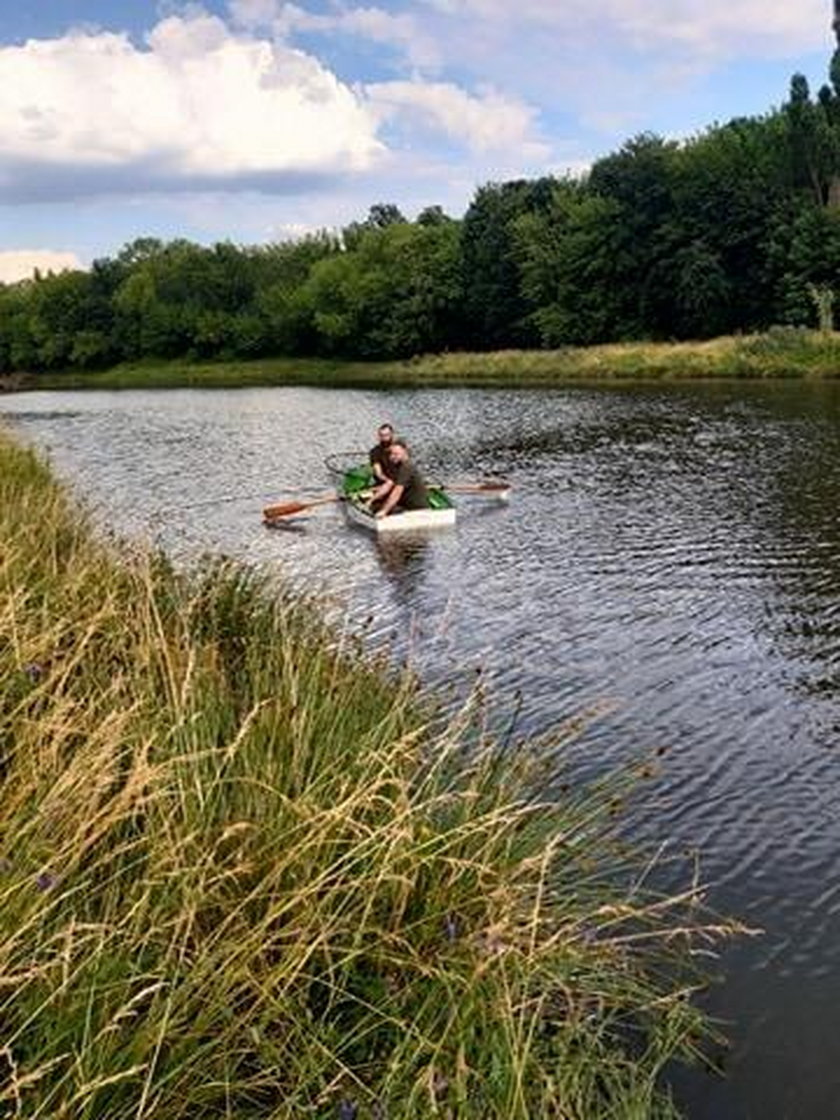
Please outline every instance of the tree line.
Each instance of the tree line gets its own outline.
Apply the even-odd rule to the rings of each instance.
[[[526,347],[549,348],[638,339],[682,339],[761,330],[776,324],[833,326],[833,294],[840,284],[840,59],[834,56],[831,81],[813,98],[804,77],[796,75],[784,105],[761,117],[734,119],[681,144],[644,133],[595,163],[585,176],[490,183],[478,189],[463,218],[455,220],[433,205],[408,222],[395,205],[377,204],[362,222],[284,243],[255,247],[139,239],[87,270],[51,274],[0,287],[0,371],[94,368],[144,359],[245,359],[285,355],[380,360],[430,352]]]

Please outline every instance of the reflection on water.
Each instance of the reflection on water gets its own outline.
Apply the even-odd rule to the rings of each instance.
[[[430,560],[430,534],[417,531],[410,531],[397,534],[378,534],[376,541],[376,554],[383,572],[393,579],[395,585],[410,588],[416,575],[420,572],[425,562]]]
[[[265,525],[266,529],[272,533],[292,535],[298,534],[305,535],[307,531],[307,525],[299,518],[288,517],[276,519]]]
[[[680,1095],[698,1120],[818,1120],[840,1114],[840,1071],[833,1060],[840,1010],[840,768],[840,394],[831,386],[775,385],[517,392],[450,391],[358,392],[293,389],[16,395],[0,397],[0,408],[49,453],[103,519],[184,556],[214,549],[281,571],[310,588],[324,588],[378,645],[411,662],[430,684],[467,689],[480,668],[504,714],[517,711],[516,735],[546,731],[587,708],[600,711],[572,747],[575,766],[592,773],[665,748],[660,775],[630,821],[635,836],[679,855],[699,850],[712,904],[767,930],[761,939],[739,943],[725,954],[726,984],[710,996],[712,1010],[730,1023],[733,1046],[727,1082],[701,1075],[680,1079]],[[330,450],[369,444],[381,420],[390,419],[412,440],[427,475],[455,482],[489,474],[511,477],[515,487],[511,504],[464,497],[455,529],[420,537],[376,537],[345,524],[340,508],[324,507],[268,531],[260,522],[265,502],[316,494],[329,487],[321,460]]]

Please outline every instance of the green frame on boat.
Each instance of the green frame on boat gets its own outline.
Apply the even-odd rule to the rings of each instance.
[[[371,467],[365,463],[348,469],[344,474],[341,486],[342,496],[357,503],[363,493],[371,490],[377,483]],[[432,484],[427,486],[427,491],[429,504],[428,508],[432,510],[446,510],[455,509],[455,504],[449,496],[441,486]]]

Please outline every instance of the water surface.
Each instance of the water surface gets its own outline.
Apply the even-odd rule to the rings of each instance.
[[[796,385],[533,391],[357,391],[304,389],[40,393],[0,396],[0,413],[42,448],[107,524],[161,543],[180,556],[213,549],[283,570],[309,587],[326,588],[352,619],[437,686],[465,688],[481,669],[498,706],[515,711],[521,734],[547,730],[585,709],[598,711],[574,747],[577,763],[597,771],[663,748],[660,775],[632,819],[637,837],[688,861],[699,850],[712,904],[766,930],[761,939],[740,943],[723,956],[724,984],[712,994],[711,1008],[728,1022],[733,1045],[726,1082],[701,1074],[679,1084],[688,1112],[696,1120],[820,1120],[840,1114],[840,1066],[834,1060],[840,1017],[840,396],[833,387]],[[329,451],[366,447],[385,418],[409,435],[428,474],[457,482],[492,472],[512,479],[516,496],[507,508],[482,499],[463,499],[455,531],[381,543],[344,524],[340,510],[328,507],[277,532],[260,523],[262,502],[328,490],[322,459]]]

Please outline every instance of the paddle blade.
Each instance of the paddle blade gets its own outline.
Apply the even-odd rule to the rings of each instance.
[[[296,502],[290,502],[288,503],[272,505],[264,508],[263,513],[264,520],[269,521],[293,515],[307,510],[311,508],[311,504]]]
[[[333,493],[305,502],[291,502],[272,505],[264,508],[263,515],[264,521],[268,522],[307,511],[320,506],[340,500],[340,495]]]
[[[469,493],[495,495],[504,498],[508,497],[511,489],[511,484],[504,481],[483,481],[483,482],[467,484],[449,484],[445,485],[444,489],[458,493]]]

